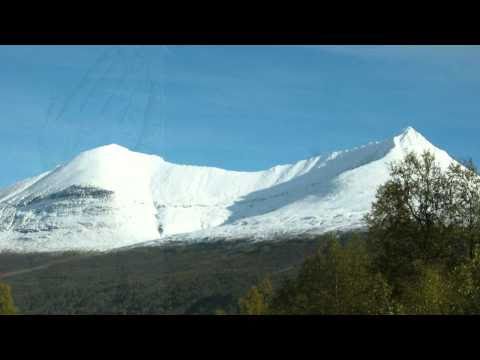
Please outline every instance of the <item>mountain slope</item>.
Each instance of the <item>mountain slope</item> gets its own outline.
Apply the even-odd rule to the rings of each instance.
[[[362,217],[368,211],[377,187],[388,179],[388,163],[402,158],[409,151],[432,150],[442,166],[447,166],[452,160],[448,154],[434,146],[412,128],[408,128],[394,138],[346,151],[335,152],[325,157],[319,156],[289,165],[277,166],[264,171],[250,172],[226,171],[218,168],[172,164],[158,156],[136,153],[117,145],[108,145],[82,153],[70,162],[49,172],[17,184],[0,192],[0,250],[31,251],[57,251],[73,249],[93,249],[104,250],[137,244],[156,245],[167,240],[199,240],[209,237],[224,237],[235,238],[247,236],[260,237],[278,233],[322,232],[337,229],[341,230],[362,226]]]

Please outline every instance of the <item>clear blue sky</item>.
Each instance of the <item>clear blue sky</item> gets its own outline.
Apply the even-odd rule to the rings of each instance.
[[[214,166],[237,170],[257,170],[310,157],[320,153],[349,148],[390,137],[410,124],[434,143],[457,157],[471,157],[480,163],[479,131],[480,126],[480,47],[474,46],[137,46],[129,47],[97,46],[0,46],[0,187],[40,173],[70,159],[81,151],[105,144],[116,143],[134,150],[157,154],[172,162]]]

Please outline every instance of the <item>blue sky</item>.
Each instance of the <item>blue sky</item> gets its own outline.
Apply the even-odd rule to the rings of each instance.
[[[40,173],[70,159],[81,151],[105,144],[116,143],[138,151],[158,154],[170,162],[215,166],[235,170],[258,170],[282,163],[287,163],[336,150],[344,149],[391,137],[410,124],[436,145],[461,158],[470,157],[480,163],[480,149],[478,142],[480,111],[480,47],[472,46],[116,46],[0,46],[0,187]]]

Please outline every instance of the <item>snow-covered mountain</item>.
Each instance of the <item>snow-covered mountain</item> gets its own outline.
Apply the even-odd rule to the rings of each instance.
[[[0,250],[27,251],[60,251],[76,249],[106,250],[131,245],[156,245],[169,240],[199,241],[208,238],[268,237],[274,234],[289,234],[351,229],[362,226],[362,218],[369,209],[378,186],[388,180],[388,165],[391,161],[400,160],[407,152],[429,150],[434,152],[440,164],[445,167],[453,160],[446,152],[435,147],[410,126],[400,134],[390,139],[345,151],[335,152],[325,157],[319,156],[288,165],[280,165],[264,171],[250,172],[229,171],[211,167],[191,166],[172,164],[157,156],[134,152],[117,145],[107,145],[82,153],[68,163],[36,177],[22,181],[0,192]]]

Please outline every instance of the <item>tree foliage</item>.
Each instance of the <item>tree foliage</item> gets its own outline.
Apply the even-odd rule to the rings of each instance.
[[[383,273],[391,280],[400,276],[417,275],[415,264],[419,262],[428,265],[448,262],[449,266],[454,266],[473,256],[473,250],[479,242],[480,216],[480,180],[473,166],[466,167],[458,163],[452,164],[445,170],[440,167],[432,153],[426,151],[419,157],[414,153],[409,153],[402,162],[391,164],[391,179],[379,188],[371,211],[366,218],[369,232],[370,246],[377,269]]]
[[[264,315],[269,313],[270,309],[269,310],[273,290],[271,282],[269,278],[266,278],[258,285],[251,288],[244,297],[239,300],[240,313],[248,315]]]
[[[303,264],[296,279],[286,281],[280,289],[276,292],[271,304],[270,312],[280,314],[294,313],[299,314],[365,314],[388,313],[394,312],[394,306],[391,300],[391,289],[381,274],[371,272],[370,259],[363,242],[358,239],[352,239],[348,244],[343,245],[333,236],[317,254],[307,259]]]
[[[2,283],[0,283],[0,315],[12,315],[17,313],[17,310],[14,304],[13,299],[11,293],[11,289],[9,285]]]

